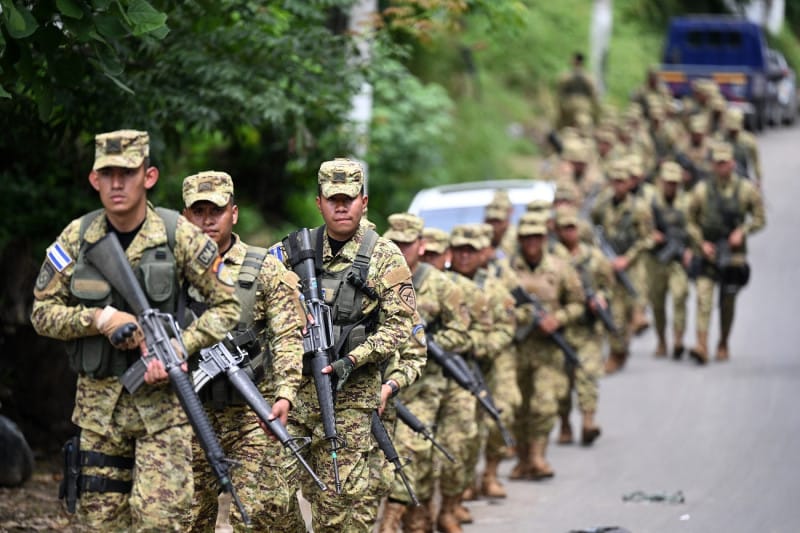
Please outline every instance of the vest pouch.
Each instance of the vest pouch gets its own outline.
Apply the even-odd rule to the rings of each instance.
[[[153,303],[157,304],[161,304],[167,301],[174,292],[175,282],[175,267],[173,261],[146,261],[143,256],[140,268],[144,288],[149,300]]]
[[[104,307],[111,304],[111,286],[92,265],[79,260],[76,265],[70,284],[70,291],[73,296],[88,307]]]
[[[110,370],[109,365],[113,348],[103,335],[97,335],[75,339],[67,344],[67,352],[69,365],[72,370],[80,375],[84,375],[93,378],[104,378],[110,376]]]

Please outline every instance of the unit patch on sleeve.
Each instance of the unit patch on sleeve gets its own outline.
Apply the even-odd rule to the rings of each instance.
[[[60,243],[56,242],[47,249],[47,257],[49,261],[58,272],[62,272],[67,266],[73,262],[72,258],[69,255],[63,248]]]

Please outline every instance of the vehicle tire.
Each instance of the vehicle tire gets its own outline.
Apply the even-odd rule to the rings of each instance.
[[[766,111],[765,106],[761,105],[756,107],[755,116],[755,131],[760,132],[764,131],[766,120]]]

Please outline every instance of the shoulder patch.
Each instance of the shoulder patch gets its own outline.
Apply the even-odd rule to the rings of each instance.
[[[47,259],[58,272],[62,272],[67,266],[73,262],[73,260],[63,248],[60,243],[56,242],[47,249]]]
[[[281,262],[284,263],[284,258],[283,245],[279,243],[274,245],[268,249],[268,253],[276,258]]]
[[[226,268],[224,261],[218,255],[214,261],[212,265],[211,270],[215,275],[218,280],[225,285],[232,287],[234,286],[234,280],[230,269]]]
[[[197,262],[201,264],[205,269],[209,268],[214,260],[214,259],[218,257],[218,251],[216,246],[214,242],[208,237],[206,243],[199,253],[196,258]]]
[[[55,269],[50,261],[45,261],[42,266],[39,274],[36,280],[35,287],[37,291],[41,291],[45,289],[53,278],[55,274]]]
[[[401,300],[409,309],[414,310],[416,309],[416,297],[415,292],[411,284],[406,283],[399,286],[398,293]]]

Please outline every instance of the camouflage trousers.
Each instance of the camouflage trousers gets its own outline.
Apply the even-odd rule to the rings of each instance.
[[[712,278],[702,275],[697,278],[696,283],[697,302],[696,323],[697,331],[708,333],[712,312],[714,305],[714,290],[716,283]],[[735,311],[735,305],[736,293],[724,294],[719,300],[720,304],[720,314],[721,336],[725,339],[727,339],[732,328]]]
[[[666,324],[666,297],[669,292],[671,296],[673,305],[673,330],[684,332],[686,328],[686,306],[689,292],[688,277],[681,264],[676,261],[663,264],[650,257],[649,274],[649,296],[653,312],[656,331],[660,336],[664,335]]]
[[[470,393],[462,388],[453,380],[448,380],[442,397],[437,415],[437,439],[457,460],[456,464],[446,461],[441,462],[439,477],[440,490],[443,496],[453,496],[460,495],[466,487],[468,478],[465,466],[469,456],[469,450],[470,444],[477,440],[478,432],[476,421],[476,401]]]
[[[386,497],[390,495],[395,478],[394,465],[387,460],[384,452],[376,445],[369,451],[370,490],[363,495],[361,499],[353,504],[353,512],[361,516],[364,523],[376,523],[381,502]],[[403,454],[396,440],[396,411],[390,398],[387,403],[386,408],[381,416],[381,420],[398,452],[399,456],[403,460]]]
[[[191,504],[193,494],[191,436],[191,427],[187,424],[169,427],[149,435],[129,393],[123,392],[116,405],[109,428],[103,435],[85,429],[81,431],[80,445],[81,451],[93,451],[111,456],[134,457],[134,471],[108,467],[84,466],[81,474],[133,482],[131,493],[105,492],[82,492],[78,508],[79,519],[88,531],[131,531],[142,532],[181,531],[182,519]]]
[[[609,336],[609,344],[611,352],[623,353],[627,353],[629,346],[631,334],[629,325],[631,321],[636,303],[636,299],[623,287],[621,283],[617,283],[613,288],[610,295],[610,305],[612,317],[615,325],[617,325],[618,333]]]
[[[205,409],[226,456],[239,463],[231,472],[231,479],[244,508],[251,520],[249,528],[242,523],[240,513],[235,507],[230,510],[230,521],[235,531],[246,531],[304,532],[306,527],[298,528],[286,522],[286,517],[296,506],[296,489],[292,488],[289,481],[299,466],[295,458],[276,440],[271,439],[261,428],[253,411],[248,406],[231,406],[221,410]],[[193,436],[192,444],[195,496],[192,511],[192,532],[213,532],[218,510],[218,492],[219,484],[209,465],[197,439]]]
[[[516,414],[514,423],[517,445],[524,447],[529,445],[537,438],[547,438],[555,424],[560,404],[568,394],[569,381],[564,369],[564,358],[560,351],[547,339],[530,338],[519,345],[518,382],[522,400]]]
[[[568,373],[569,383],[569,392],[559,404],[559,416],[568,416],[572,409],[573,390],[577,398],[579,408],[582,413],[597,411],[598,397],[598,380],[604,374],[602,349],[603,335],[593,331],[587,332],[580,335],[580,339],[568,338],[569,343],[576,347],[581,366]],[[597,328],[591,327],[591,331]]]

